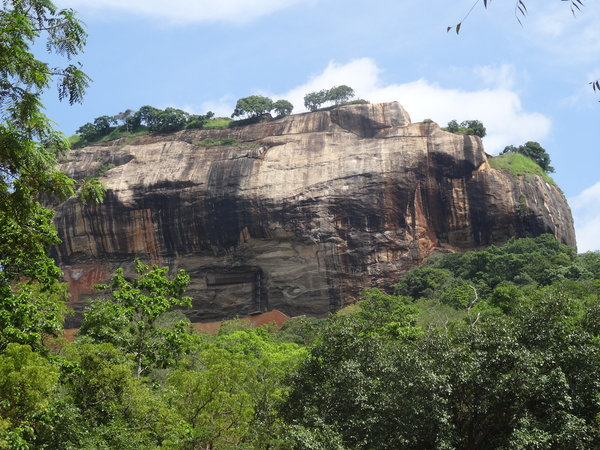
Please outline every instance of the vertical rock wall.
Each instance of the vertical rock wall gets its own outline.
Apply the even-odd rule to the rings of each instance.
[[[109,189],[103,205],[83,205],[71,199],[57,206],[55,222],[63,242],[52,251],[70,284],[73,306],[78,313],[68,326],[76,326],[81,317],[82,300],[95,294],[92,285],[107,280],[118,266],[131,271],[134,257],[178,270],[184,268],[192,278],[188,291],[193,298],[192,321],[212,321],[256,311],[276,308],[290,315],[321,315],[355,301],[363,288],[378,287],[385,289],[434,251],[464,251],[504,243],[512,236],[525,237],[551,232],[563,243],[576,246],[571,214],[559,190],[533,175],[518,181],[508,173],[490,168],[480,138],[443,132],[435,123],[411,124],[409,116],[397,102],[384,104],[344,106],[330,111],[303,114],[227,130],[190,130],[167,135],[144,135],[129,143],[122,140],[98,144],[74,152],[62,169],[75,178],[94,174],[104,162],[116,164],[102,179]],[[205,147],[195,144],[206,138],[221,139],[232,136],[242,143],[234,147]]]

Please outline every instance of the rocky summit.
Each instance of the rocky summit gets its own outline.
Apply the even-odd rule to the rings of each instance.
[[[193,322],[218,320],[276,308],[289,315],[322,315],[356,301],[364,288],[387,288],[432,253],[474,250],[493,244],[501,245],[511,237],[531,237],[550,232],[562,243],[576,246],[571,212],[559,189],[535,175],[514,178],[509,171],[491,169],[480,138],[444,132],[436,123],[411,123],[409,115],[398,102],[345,106],[325,111],[301,114],[223,130],[187,130],[165,135],[154,134],[99,143],[74,151],[60,168],[75,179],[95,174],[107,163],[115,166],[101,176],[108,189],[104,204],[85,205],[72,198],[58,205],[54,221],[63,242],[52,250],[70,286],[71,304],[76,313],[66,326],[78,326],[85,299],[99,295],[92,285],[107,281],[119,266],[132,274],[134,257],[176,270],[183,269],[192,277],[187,294],[193,297],[193,308],[186,312]],[[236,145],[205,145],[227,139]]]

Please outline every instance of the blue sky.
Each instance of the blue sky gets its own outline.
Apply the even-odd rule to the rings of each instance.
[[[74,8],[88,27],[89,37],[85,52],[79,59],[85,72],[94,80],[82,106],[59,103],[54,92],[46,96],[47,113],[67,135],[96,117],[148,105],[160,108],[174,107],[201,114],[211,110],[219,116],[230,116],[238,99],[255,94],[287,99],[295,105],[294,113],[304,111],[302,98],[308,92],[343,84],[353,87],[358,97],[374,102],[400,101],[415,122],[430,118],[443,126],[450,120],[480,119],[489,131],[483,142],[488,153],[497,154],[507,145],[520,145],[530,140],[537,141],[549,152],[556,171],[553,177],[566,194],[575,217],[579,251],[600,249],[600,94],[594,93],[588,83],[600,77],[600,4],[590,1],[573,18],[569,2],[557,0],[525,0],[529,15],[519,23],[515,16],[515,1],[489,2],[486,10],[480,0],[458,34],[446,32],[447,26],[460,22],[476,0],[430,0],[426,2],[390,0],[169,0],[59,0],[57,6]]]

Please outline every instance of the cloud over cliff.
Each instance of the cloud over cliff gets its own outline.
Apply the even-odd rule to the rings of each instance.
[[[295,106],[295,113],[304,110],[303,98],[306,93],[342,84],[352,86],[358,96],[374,103],[393,101],[399,101],[409,113],[414,122],[429,118],[443,126],[450,120],[455,119],[459,121],[476,119],[482,121],[487,129],[487,135],[484,139],[485,150],[489,153],[498,153],[507,145],[519,145],[531,140],[536,141],[541,140],[547,136],[551,127],[551,121],[541,113],[525,111],[518,94],[513,88],[514,76],[512,67],[507,65],[496,67],[477,67],[472,71],[490,87],[484,89],[471,91],[445,88],[424,78],[411,82],[399,84],[386,84],[381,77],[382,71],[371,58],[361,58],[342,65],[331,61],[323,72],[312,76],[307,82],[276,97],[289,99]]]

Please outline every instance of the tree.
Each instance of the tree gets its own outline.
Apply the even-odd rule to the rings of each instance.
[[[460,123],[453,119],[448,124],[446,128],[447,131],[457,134],[470,135],[474,135],[482,138],[486,136],[486,129],[480,121],[476,120],[467,120]]]
[[[110,344],[86,344],[72,343],[63,350],[61,385],[53,397],[53,402],[48,409],[37,414],[31,446],[21,448],[56,450],[72,449],[89,450],[105,449],[127,450],[167,448],[182,448],[164,445],[168,442],[178,442],[185,434],[187,428],[176,415],[162,400],[162,393],[156,385],[152,386],[132,378],[130,361]]]
[[[152,127],[158,120],[158,115],[160,112],[160,110],[149,105],[145,105],[140,108],[133,116],[131,120],[133,128],[135,129],[142,125],[142,124],[148,127]]]
[[[413,449],[432,448],[451,448],[489,450],[504,448],[581,449],[597,447],[600,443],[596,419],[600,409],[596,397],[600,391],[600,374],[597,369],[600,346],[597,337],[598,297],[577,298],[561,285],[530,292],[511,315],[487,314],[476,322],[467,321],[444,327],[430,328],[419,333],[409,327],[402,328],[406,333],[395,334],[376,332],[356,316],[333,316],[300,368],[290,376],[291,393],[281,408],[282,417],[290,426],[293,437],[316,443],[312,447],[299,442],[299,448]],[[344,443],[334,447],[329,443]]]
[[[538,143],[533,141],[529,141],[519,147],[511,146],[507,146],[500,154],[519,153],[533,160],[547,173],[552,173],[556,170],[550,165],[550,159],[549,155],[543,147]]]
[[[317,110],[324,104],[331,101],[336,107],[351,99],[355,94],[353,89],[345,85],[341,85],[339,86],[335,86],[328,90],[315,91],[308,94],[304,97],[304,106],[312,112]]]
[[[132,355],[136,366],[136,375],[138,379],[151,368],[162,368],[173,364],[180,355],[189,337],[185,329],[186,321],[180,321],[169,326],[162,326],[161,319],[167,311],[176,306],[191,306],[191,297],[183,297],[189,278],[182,269],[171,281],[166,277],[168,267],[160,268],[154,264],[152,271],[137,258],[135,272],[139,277],[130,280],[126,279],[122,268],[118,269],[109,284],[95,286],[98,290],[112,289],[112,300],[96,299],[85,312],[79,335],[94,343],[112,343],[115,347]]]
[[[205,448],[216,449],[235,448],[246,440],[254,412],[252,399],[248,389],[248,384],[254,382],[255,370],[240,354],[233,354],[225,350],[212,347],[202,352],[199,357],[203,370],[187,370],[181,369],[174,372],[169,379],[169,383],[174,389],[176,393],[173,400],[177,410],[192,429],[188,448]]]
[[[344,85],[335,86],[329,90],[328,100],[334,102],[335,105],[339,105],[350,100],[355,94],[353,89],[348,86]]]
[[[10,291],[0,292],[0,353],[5,350],[10,343],[17,343],[29,346],[40,353],[45,351],[44,342],[47,337],[54,336],[59,336],[63,329],[65,314],[67,309],[64,301],[68,296],[65,284],[55,283],[20,283],[14,286]]]
[[[291,114],[292,110],[293,110],[293,106],[289,101],[285,100],[277,100],[277,101],[273,103],[273,109],[277,115],[277,117],[283,117]]]
[[[93,124],[88,122],[80,127],[76,130],[76,134],[80,135],[84,140],[91,140],[95,139],[96,135],[96,129]]]
[[[117,122],[120,121],[124,123],[122,124],[126,127],[126,131],[129,131],[130,124],[129,122],[134,112],[130,109],[128,109],[123,112],[121,112],[114,116],[114,118]]]
[[[463,127],[467,130],[465,134],[470,135],[474,135],[482,138],[486,136],[486,129],[480,121],[476,120],[469,120],[461,122],[461,127]]]
[[[192,128],[202,128],[214,115],[213,111],[209,111],[204,115],[189,115],[188,121],[185,125],[185,129]]]
[[[31,350],[30,346],[11,343],[0,355],[0,449],[31,449],[27,442],[32,438],[37,415],[47,410],[59,377],[59,370],[47,360]]]
[[[149,127],[150,131],[165,133],[179,130],[183,128],[189,119],[189,114],[185,111],[169,107],[162,111],[157,112],[154,121]]]
[[[243,98],[242,98],[237,101],[235,109],[231,117],[246,117],[253,118],[261,116],[267,113],[273,109],[273,101],[267,97],[255,95]]]
[[[94,127],[96,131],[99,135],[103,136],[109,133],[112,125],[116,125],[117,121],[115,117],[109,116],[104,115],[94,119]]]
[[[322,90],[317,92],[312,92],[304,96],[304,105],[309,111],[313,112],[319,109],[323,103],[327,102],[328,96],[328,90]]]
[[[58,158],[69,150],[69,143],[63,134],[53,129],[53,124],[42,112],[41,95],[53,79],[58,81],[58,98],[71,103],[80,102],[91,79],[81,71],[78,63],[72,63],[63,68],[52,68],[36,58],[30,47],[44,35],[47,50],[70,60],[83,50],[87,35],[81,23],[71,9],[59,10],[49,0],[8,0],[3,3],[0,15],[0,107],[0,232],[3,237],[0,247],[0,295],[8,295],[7,283],[23,276],[33,279],[49,281],[60,273],[45,253],[45,248],[59,242],[51,222],[52,212],[40,205],[39,201],[42,196],[56,196],[62,199],[74,195],[75,182],[54,168]],[[102,191],[102,186],[97,184],[91,188]]]
[[[244,322],[233,321],[221,327],[216,337],[209,337],[185,358],[169,376],[168,383],[173,394],[171,399],[176,409],[191,428],[186,448],[211,448],[215,449],[252,447],[258,449],[279,448],[286,437],[277,413],[277,407],[285,398],[287,391],[285,376],[305,356],[306,350],[294,344],[280,342],[274,327],[266,326],[251,328]]]

